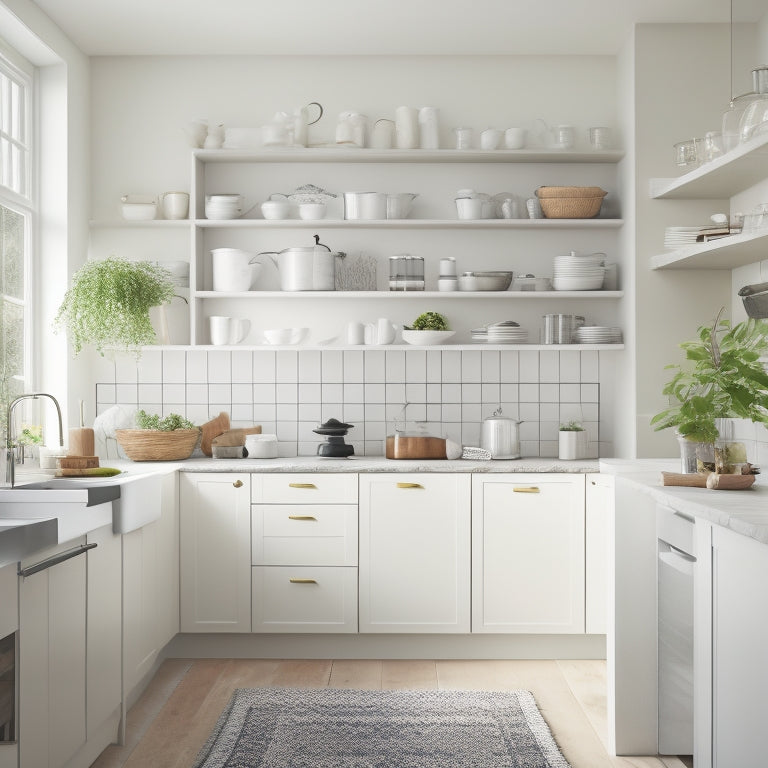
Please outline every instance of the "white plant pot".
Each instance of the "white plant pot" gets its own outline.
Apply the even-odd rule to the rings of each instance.
[[[559,431],[559,445],[558,458],[561,460],[575,460],[585,458],[587,450],[587,435],[586,431]]]

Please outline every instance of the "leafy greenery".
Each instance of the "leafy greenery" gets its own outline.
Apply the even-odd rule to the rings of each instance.
[[[18,443],[26,445],[43,445],[42,425],[31,425],[23,424],[21,432],[18,438]]]
[[[139,429],[143,429],[165,431],[172,431],[182,429],[197,429],[197,427],[191,422],[178,414],[171,413],[167,417],[160,419],[159,415],[153,414],[149,414],[143,410],[138,410],[136,417],[137,425]]]
[[[448,324],[446,318],[442,315],[436,312],[428,311],[418,316],[411,327],[406,330],[432,330],[441,331],[448,330]]]
[[[569,421],[561,424],[558,431],[569,432],[581,432],[585,431],[583,426],[579,422],[574,420]]]
[[[729,322],[718,317],[712,327],[702,326],[698,328],[698,339],[680,344],[685,353],[687,365],[671,365],[666,367],[677,371],[662,391],[677,403],[656,415],[650,420],[656,431],[675,426],[680,435],[697,442],[713,442],[719,437],[715,419],[728,418],[746,419],[768,425],[768,371],[760,358],[768,353],[768,324],[761,320],[750,319],[731,327]]]
[[[79,353],[86,344],[92,343],[100,353],[108,346],[126,349],[134,349],[156,342],[149,315],[149,308],[170,302],[174,294],[172,275],[166,270],[148,261],[133,262],[120,258],[111,257],[105,260],[88,262],[74,274],[71,288],[67,291],[53,324],[67,329],[75,354]]]

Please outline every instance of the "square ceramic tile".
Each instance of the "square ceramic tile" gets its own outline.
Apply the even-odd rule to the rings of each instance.
[[[583,423],[585,419],[585,416],[583,408],[580,403],[560,403],[558,423],[566,423],[571,421],[575,421],[579,423]]]
[[[515,383],[502,383],[500,387],[500,398],[502,402],[512,402],[516,403],[520,400],[519,391],[520,385]]]
[[[300,383],[321,383],[322,362],[321,352],[318,350],[301,350],[298,354],[298,375]]]
[[[303,442],[299,441],[297,444],[296,456],[316,456],[317,443]]]
[[[581,356],[583,353],[577,351],[567,350],[559,352],[559,380],[562,382],[572,383],[579,382],[581,377]],[[588,353],[592,355],[597,353]]]
[[[313,431],[317,426],[317,422],[313,420],[309,421],[305,421],[299,420],[297,427],[297,438],[299,442],[313,442],[317,443],[322,441],[322,437],[314,433]]]
[[[320,403],[322,399],[322,385],[319,383],[302,383],[304,382],[298,384],[298,402]]]
[[[493,415],[497,408],[501,408],[502,416],[514,419],[520,419],[520,404],[516,402],[508,402],[502,401],[498,406],[483,406],[483,414],[484,418]]]
[[[583,351],[580,353],[581,365],[581,375],[580,380],[583,382],[599,382],[599,355],[601,354],[596,351]],[[610,352],[605,354],[611,354]]]
[[[535,420],[523,420],[519,426],[519,437],[521,441],[538,441],[539,437],[539,423]]]
[[[442,407],[441,420],[444,422],[461,422],[462,408],[461,403],[443,403]]]
[[[442,389],[440,383],[428,383],[426,386],[426,402],[432,404],[438,404],[442,402]]]
[[[276,380],[276,353],[272,350],[258,350],[253,353],[253,383],[274,383]]]
[[[540,441],[539,446],[539,457],[556,458],[558,455],[559,449],[559,445],[558,441]]]
[[[481,412],[481,407],[480,403],[462,403],[461,418],[462,422],[478,422],[482,419]]]
[[[114,383],[108,384],[102,384],[100,383],[96,385],[96,402],[99,404],[114,404],[116,401],[116,387]]]
[[[541,402],[540,405],[540,417],[541,421],[550,421],[559,422],[560,414],[560,407],[559,402],[545,403]]]
[[[478,446],[480,442],[480,423],[463,423],[461,431],[461,440],[460,444],[463,445]]]
[[[407,416],[408,420],[422,422],[426,420],[427,416],[426,404],[416,402],[414,403],[409,403],[407,411]]]
[[[279,418],[276,425],[278,441],[293,441],[297,440],[298,432],[298,423],[294,420],[281,421]]]
[[[405,404],[406,400],[405,391],[405,383],[387,383],[385,386],[386,403],[394,403]]]
[[[234,403],[233,402],[230,415],[232,424],[239,423],[250,426],[253,422],[253,407],[252,403]]]
[[[546,350],[540,352],[539,361],[539,374],[541,382],[555,382],[559,381],[559,362],[560,352]]]
[[[164,384],[173,383],[186,383],[186,353],[181,350],[166,350],[162,352],[162,380]]]
[[[462,426],[461,422],[451,423],[447,423],[443,422],[441,426],[442,432],[442,436],[455,442],[461,445],[463,444],[462,435]]]
[[[232,400],[232,391],[230,383],[221,384],[217,383],[211,383],[208,387],[208,394],[209,402],[214,403],[221,403],[226,404],[227,411]]]
[[[581,384],[581,401],[585,403],[588,402],[595,403],[599,402],[599,384]]]
[[[295,383],[298,379],[298,352],[291,350],[278,350],[276,353],[276,382],[281,383]]]
[[[430,383],[440,383],[442,380],[442,351],[438,350],[426,350],[426,380]]]
[[[206,423],[209,419],[208,404],[190,404],[188,401],[186,408],[186,418],[193,422],[194,424],[199,425]]]
[[[272,403],[276,402],[276,384],[264,384],[258,383],[253,385],[252,393],[253,403]]]
[[[360,350],[345,350],[343,354],[344,374],[344,383],[362,383],[364,380],[364,353]]]
[[[365,420],[365,406],[362,402],[356,403],[350,403],[345,400],[343,408],[343,419],[345,422],[355,424],[356,428],[364,425],[367,427]]]
[[[364,395],[366,404],[371,403],[384,403],[386,400],[386,386],[382,383],[366,383],[364,386]]]
[[[460,383],[462,373],[461,352],[454,350],[442,351],[442,383]]]
[[[186,418],[186,407],[184,403],[176,403],[171,402],[167,403],[162,403],[161,416],[164,418],[172,414],[178,414]]]
[[[298,407],[296,403],[278,403],[276,407],[276,419],[278,426],[281,424],[292,423],[295,429],[297,421]],[[292,439],[287,437],[284,439]],[[295,439],[295,432],[293,439]]]
[[[275,386],[275,396],[277,404],[286,403],[298,403],[298,386],[295,382],[277,383]]]
[[[539,403],[529,403],[521,402],[519,405],[519,414],[518,418],[522,421],[531,422],[538,422],[539,418]]]
[[[343,386],[343,403],[364,403],[364,389],[365,385],[361,383],[345,383]]]
[[[366,424],[373,421],[385,421],[385,405],[382,403],[378,404],[366,403],[364,407],[365,421]]]
[[[384,383],[386,379],[386,359],[384,350],[366,350],[364,353],[364,380],[366,384],[371,383]]]
[[[539,439],[542,441],[554,441],[558,440],[559,425],[559,421],[540,420],[539,425]]]
[[[150,414],[160,414],[162,410],[162,404],[159,399],[150,396],[148,399],[143,399],[139,398],[137,405],[139,409],[143,410]],[[160,386],[158,385],[145,385],[148,386]]]
[[[461,401],[464,403],[480,403],[482,400],[482,385],[478,383],[463,383],[461,389]]]
[[[186,403],[189,405],[202,405],[208,403],[208,384],[186,384]]]
[[[253,400],[253,385],[249,383],[233,383],[231,389],[232,404],[247,404],[252,406]]]
[[[521,383],[519,386],[519,399],[521,403],[538,403],[540,399],[539,390],[539,384],[531,384]]]
[[[190,350],[186,352],[186,383],[207,383],[208,379],[208,367],[207,352],[199,350]]]
[[[342,420],[343,412],[343,403],[323,403],[321,406],[321,417],[320,422],[323,423],[332,418],[339,420]]]
[[[501,385],[498,383],[483,383],[481,386],[481,401],[484,403],[498,404],[501,399]]]
[[[231,352],[223,350],[214,350],[208,352],[208,383],[224,383],[231,382]]]
[[[112,384],[116,383],[115,372],[115,363],[112,359],[97,354],[92,356],[91,366],[91,375],[94,381]]]
[[[532,351],[524,350],[519,352],[520,377],[519,379],[521,383],[538,383],[539,379],[539,351]]]
[[[396,421],[401,423],[404,419],[404,413],[406,418],[410,418],[406,410],[404,412],[404,404],[401,402],[390,402],[385,405],[385,420],[389,423]]]
[[[277,408],[274,402],[266,403],[259,403],[257,402],[253,404],[253,418],[255,423],[262,425],[263,432],[271,434],[274,430],[274,426],[267,428],[266,424],[275,424]]]
[[[460,383],[444,383],[442,386],[442,403],[460,403],[462,399],[462,387]]]
[[[164,383],[162,386],[162,403],[184,403],[186,396],[186,386],[182,383],[173,383],[175,384]]]
[[[426,410],[427,417],[427,421],[434,422],[441,422],[442,406],[440,403],[428,403]]]
[[[426,404],[427,400],[427,385],[424,383],[407,383],[405,386],[405,401],[414,404],[418,403],[422,404]]]
[[[298,402],[298,421],[312,421],[316,425],[320,424],[321,416],[321,404],[318,402],[314,403],[310,402]]]
[[[365,456],[384,456],[384,448],[383,441],[366,440],[364,444]]]
[[[582,403],[580,406],[583,419],[589,421],[599,421],[599,403]]]
[[[521,440],[521,453],[523,457],[536,457],[540,456],[540,444],[538,440]]]
[[[231,374],[233,383],[251,384],[253,380],[253,356],[250,351],[242,350],[236,350],[232,352],[232,361]]]
[[[539,399],[541,403],[549,403],[551,404],[559,402],[559,384],[541,383],[539,386]],[[520,386],[526,386],[525,384]]]
[[[131,405],[135,406],[138,402],[138,384],[122,384],[118,383],[115,387],[115,393],[116,403],[131,406]]]
[[[138,368],[136,358],[132,353],[115,353],[115,379],[116,383],[121,384],[138,383]]]
[[[461,352],[461,364],[462,368],[461,377],[462,383],[480,383],[482,380],[481,355],[481,351],[466,350]]]
[[[401,350],[386,350],[386,369],[385,374],[387,383],[404,383],[406,379],[405,376],[405,351]]]
[[[343,397],[344,385],[341,383],[322,383],[322,403],[330,403],[339,404],[343,403]]]
[[[560,385],[560,400],[564,403],[577,403],[581,402],[581,388],[579,384],[564,383]]]
[[[520,381],[519,362],[519,351],[499,351],[500,359],[500,381],[503,383],[516,383]]]
[[[288,440],[278,440],[278,457],[285,458],[293,457],[298,455],[297,442]]]
[[[481,379],[484,384],[500,383],[501,379],[501,353],[498,351],[481,351]]]
[[[405,354],[406,368],[406,383],[420,383],[426,381],[426,358],[427,354],[425,350],[406,350]]]
[[[332,383],[339,383],[343,382],[343,352],[340,350],[323,350],[322,356],[321,380],[323,384]]]

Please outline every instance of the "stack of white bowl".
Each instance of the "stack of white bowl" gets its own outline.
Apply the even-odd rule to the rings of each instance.
[[[601,290],[605,275],[605,254],[577,255],[572,251],[569,255],[555,256],[554,265],[553,286],[555,291]]]
[[[243,195],[226,193],[228,194],[213,194],[205,197],[205,213],[207,218],[219,220],[228,219],[235,219],[242,215],[243,211]]]

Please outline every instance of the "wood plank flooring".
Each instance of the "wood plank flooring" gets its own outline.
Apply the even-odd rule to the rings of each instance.
[[[128,714],[125,746],[109,746],[91,768],[189,768],[235,688],[274,686],[318,688],[329,687],[364,689],[417,689],[530,690],[571,768],[684,768],[684,764],[675,758],[609,756],[605,746],[606,726],[605,661],[497,660],[407,661],[397,660],[298,660],[205,659],[197,660],[169,659],[164,662],[147,689]]]

